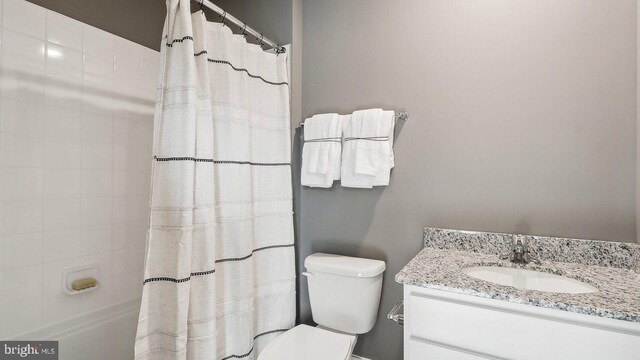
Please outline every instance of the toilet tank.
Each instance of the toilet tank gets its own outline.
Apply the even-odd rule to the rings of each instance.
[[[386,267],[384,261],[320,253],[308,256],[305,260],[306,275],[308,280],[309,296],[313,319],[317,324],[331,329],[351,334],[362,334],[371,330],[375,323],[380,300],[383,273]]]

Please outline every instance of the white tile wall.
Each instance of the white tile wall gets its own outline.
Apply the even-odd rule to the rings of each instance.
[[[148,211],[154,90],[159,57],[157,52],[22,0],[0,0],[0,311],[0,339],[11,336],[139,296],[141,291],[142,271]],[[98,264],[101,288],[94,292],[75,297],[61,293],[61,270],[83,264]]]

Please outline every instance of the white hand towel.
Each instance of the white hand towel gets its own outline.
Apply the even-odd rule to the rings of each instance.
[[[343,148],[341,185],[345,187],[368,188],[375,186],[388,186],[390,170],[393,166],[392,140],[395,123],[394,112],[380,109],[370,109],[355,112],[344,122],[343,129],[345,141]]]
[[[355,111],[352,115],[352,121],[354,126],[357,130],[355,137],[358,140],[354,140],[356,145],[354,171],[357,174],[376,176],[380,166],[380,147],[381,143],[385,138],[380,136],[382,128],[382,121],[379,119],[384,110],[380,109],[371,109],[367,110]]]
[[[390,171],[395,165],[393,146],[393,141],[395,130],[395,111],[383,111],[380,115],[381,124],[382,129],[388,129],[384,131],[387,134],[388,140],[381,143],[380,149],[381,165],[378,170],[373,186],[388,186],[390,181]]]
[[[302,185],[306,186],[328,188],[332,186],[333,181],[340,178],[341,140],[342,133],[341,116],[334,113],[332,114],[319,114],[305,120],[304,132],[304,142],[302,158],[301,181]]]

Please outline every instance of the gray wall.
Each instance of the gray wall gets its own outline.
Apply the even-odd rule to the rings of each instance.
[[[553,235],[635,242],[636,102],[636,2],[632,0],[493,0],[483,1],[461,0],[313,0],[303,2],[303,116],[324,112],[349,113],[357,109],[373,107],[409,111],[410,119],[397,130],[396,163],[389,187],[371,190],[345,189],[335,185],[331,190],[301,189],[301,221],[298,261],[316,251],[382,259],[388,262],[377,326],[357,342],[356,353],[376,360],[401,358],[402,327],[384,319],[384,315],[401,296],[401,286],[393,282],[393,275],[420,250],[422,226]],[[305,280],[300,278],[301,320],[310,320]]]
[[[640,143],[640,126],[637,125],[636,152],[637,159],[636,160],[636,208],[636,228],[637,242],[640,243],[640,211],[637,210],[640,209],[640,146],[637,145]],[[636,120],[640,115],[640,71],[636,71],[637,82],[636,91]],[[637,11],[637,38],[640,39],[640,7],[637,6],[636,13]],[[640,69],[640,48],[636,42],[637,60],[637,69]]]
[[[292,172],[294,224],[294,234],[296,241],[296,254],[300,253],[301,249],[300,235],[301,225],[300,179],[301,139],[297,129],[302,117],[302,47],[303,29],[303,0],[293,0],[292,55],[291,104],[292,152]],[[300,312],[301,294],[298,282],[297,291],[296,306],[297,314],[297,322],[300,318]],[[296,260],[297,275],[304,271],[299,256]]]
[[[293,7],[292,0],[212,0],[215,4],[219,6],[242,21],[246,22],[249,26],[262,33],[271,40],[281,44],[289,44],[292,40],[292,36],[293,20],[292,15]],[[211,21],[221,21],[220,16],[207,13],[207,18]],[[198,5],[193,5],[192,9],[198,8]],[[255,42],[255,39],[248,40]]]

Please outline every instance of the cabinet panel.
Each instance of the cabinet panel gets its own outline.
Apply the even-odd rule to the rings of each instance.
[[[476,360],[497,359],[489,357],[476,355],[463,351],[441,346],[418,339],[409,339],[408,352],[405,356],[406,359],[415,360]]]
[[[424,339],[431,343],[446,344],[452,347],[468,350],[472,354],[486,354],[498,358],[525,360],[536,360],[540,359],[553,360],[579,359],[584,360],[598,359],[637,360],[640,353],[640,324],[608,319],[603,319],[553,310],[489,299],[483,299],[467,295],[454,294],[433,290],[428,291],[419,288],[415,291],[405,291],[405,341],[409,342],[413,339]],[[412,346],[410,342],[405,348],[407,353],[414,357]],[[612,327],[606,326],[603,321],[612,322]],[[412,356],[407,360],[415,360]],[[549,316],[550,311],[555,317]],[[440,297],[442,293],[448,295]]]

